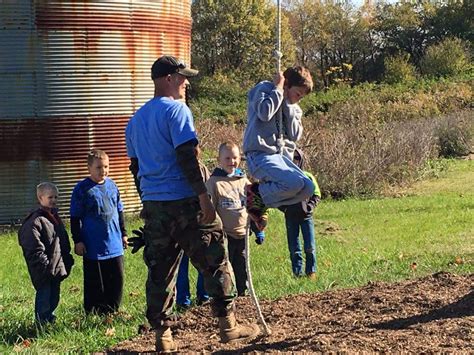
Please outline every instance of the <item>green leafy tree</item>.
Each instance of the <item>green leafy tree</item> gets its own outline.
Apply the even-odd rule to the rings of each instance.
[[[295,0],[287,5],[293,35],[297,44],[297,53],[300,62],[319,72],[319,76],[323,82],[324,86],[328,86],[332,81],[332,75],[328,75],[329,68],[337,66],[340,70],[337,78],[346,81],[351,79],[351,72],[346,64],[351,64],[356,54],[354,36],[354,26],[351,18],[352,10],[351,5],[344,3],[323,2],[318,0]]]
[[[381,40],[381,48],[387,56],[394,55],[399,52],[405,52],[409,54],[412,61],[417,64],[423,55],[425,48],[429,42],[431,37],[431,25],[434,14],[434,5],[425,1],[423,2],[408,2],[393,4],[383,4],[376,7],[376,19],[377,23],[376,28]]]
[[[456,38],[447,38],[442,41],[427,48],[426,52],[420,64],[422,73],[426,75],[442,77],[460,74],[468,70],[472,66],[469,52],[467,48],[467,44],[460,39]]]
[[[210,75],[232,71],[253,79],[268,78],[275,67],[274,53],[276,40],[276,6],[269,0],[195,0],[192,5],[193,30],[192,37],[192,55],[194,63],[202,70],[204,74]],[[283,66],[293,63],[295,58],[295,45],[288,28],[288,20],[283,14],[282,18],[281,35],[282,51],[284,55],[282,62]]]
[[[405,82],[409,82],[416,79],[416,70],[414,65],[410,63],[410,58],[409,54],[405,53],[390,57],[386,57],[384,61],[385,70],[384,75],[384,81],[390,84]]]
[[[433,35],[438,41],[446,37],[456,37],[467,41],[474,42],[474,1],[470,0],[466,0],[464,1],[456,1],[440,2],[433,19],[432,29]]]

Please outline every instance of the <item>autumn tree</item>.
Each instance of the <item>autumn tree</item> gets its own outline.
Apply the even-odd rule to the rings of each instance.
[[[192,37],[192,55],[194,64],[201,69],[204,74],[213,75],[217,73],[236,72],[255,79],[270,77],[275,65],[274,54],[276,39],[276,6],[271,0],[195,0],[192,5],[193,32]],[[295,45],[288,28],[288,20],[283,14],[282,18],[281,35],[282,51],[284,55],[282,62],[283,66],[293,63],[295,58]]]

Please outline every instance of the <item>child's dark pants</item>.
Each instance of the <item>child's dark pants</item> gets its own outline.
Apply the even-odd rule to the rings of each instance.
[[[114,258],[103,260],[92,260],[85,258],[83,260],[84,284],[84,308],[87,313],[95,312],[100,314],[104,314],[117,311],[120,305],[123,293],[124,273],[124,265],[123,256],[119,256]]]

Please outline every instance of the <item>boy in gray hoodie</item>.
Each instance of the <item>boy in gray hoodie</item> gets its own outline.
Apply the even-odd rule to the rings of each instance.
[[[247,187],[247,209],[251,218],[260,230],[265,229],[267,222],[267,208],[275,208],[300,202],[313,195],[314,184],[292,161],[296,143],[301,138],[303,131],[302,120],[302,110],[297,103],[312,90],[313,84],[310,72],[305,67],[298,66],[289,68],[283,73],[276,73],[272,82],[268,81],[259,82],[248,94],[247,125],[243,140],[243,149],[247,159],[247,165],[250,175],[260,181]]]

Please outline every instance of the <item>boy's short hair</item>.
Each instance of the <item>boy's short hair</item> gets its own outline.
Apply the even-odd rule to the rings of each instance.
[[[240,150],[239,146],[235,143],[230,141],[227,141],[220,144],[218,150],[218,155],[220,156],[223,150],[226,149],[231,150],[235,148],[237,148],[239,151],[239,156],[240,154]]]
[[[313,82],[312,77],[310,72],[307,68],[300,66],[288,67],[283,74],[285,78],[285,84],[290,88],[293,86],[303,87],[306,88],[307,94],[311,92],[313,88]]]
[[[42,196],[48,191],[54,191],[57,193],[59,192],[58,188],[53,183],[49,182],[42,182],[36,186],[36,192],[38,199],[41,195]]]
[[[87,160],[88,166],[92,166],[93,163],[95,159],[101,159],[108,158],[108,156],[105,151],[97,149],[91,150],[88,154]]]

